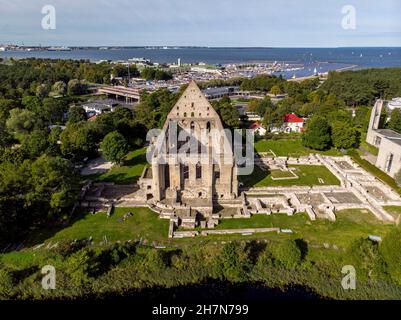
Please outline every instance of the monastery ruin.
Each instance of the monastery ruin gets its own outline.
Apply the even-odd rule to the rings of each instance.
[[[208,132],[214,129],[222,131],[223,127],[219,116],[197,86],[195,82],[191,82],[169,114],[160,135],[152,140],[150,147],[152,151],[150,163],[144,170],[137,184],[129,186],[120,186],[102,183],[93,184],[84,191],[81,205],[90,208],[101,208],[114,206],[127,207],[148,207],[170,222],[169,237],[176,238],[213,234],[227,234],[231,233],[250,234],[260,232],[283,232],[276,228],[266,228],[223,230],[214,228],[223,219],[248,218],[256,214],[281,214],[292,215],[303,212],[307,214],[311,220],[321,219],[336,220],[336,211],[347,209],[367,209],[379,220],[394,223],[395,218],[384,210],[383,206],[401,206],[401,197],[388,186],[357,165],[349,156],[335,157],[312,154],[306,157],[294,158],[259,155],[255,158],[255,164],[263,170],[288,170],[291,165],[312,165],[324,166],[340,181],[339,185],[327,185],[275,187],[259,187],[245,188],[239,184],[237,167],[234,154],[227,137],[222,134],[218,140],[210,136],[205,140],[199,139],[202,130]],[[179,152],[187,141],[181,141],[167,132],[176,125],[178,133],[183,131],[190,137],[196,137],[198,144],[195,152]],[[297,179],[296,175],[287,179]],[[156,146],[165,146],[165,148],[156,148]]]

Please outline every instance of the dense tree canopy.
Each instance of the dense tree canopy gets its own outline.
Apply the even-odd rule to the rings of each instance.
[[[25,233],[36,225],[40,225],[50,219],[58,219],[65,208],[70,207],[76,201],[79,191],[78,176],[68,161],[57,157],[49,157],[45,155],[34,161],[25,160],[21,163],[4,162],[0,164],[0,241],[11,241]]]
[[[212,105],[216,111],[219,115],[222,121],[224,127],[229,128],[239,128],[240,124],[239,118],[240,116],[238,110],[232,105],[231,100],[227,97],[223,97],[221,100],[212,102]]]
[[[104,157],[107,160],[117,164],[120,164],[126,155],[128,151],[128,144],[126,140],[123,135],[116,131],[110,133],[105,136],[100,145],[101,150]]]
[[[396,97],[401,96],[401,68],[388,68],[386,69],[372,69],[360,70],[356,72],[352,71],[340,72],[330,72],[328,79],[321,87],[323,90],[334,94],[345,101],[348,106],[365,105],[373,105],[376,98],[390,99]]]
[[[313,116],[309,121],[305,132],[303,135],[303,144],[307,147],[317,150],[324,150],[330,147],[331,140],[330,133],[330,127],[328,123],[325,118],[318,116]]]
[[[339,121],[334,121],[331,128],[332,132],[332,136],[331,136],[334,147],[335,147],[339,149],[348,149],[356,145],[358,141],[358,135],[357,130],[348,123],[343,122]]]
[[[162,69],[158,68],[145,67],[141,72],[141,77],[147,80],[168,80],[172,79],[172,75],[170,71],[166,71]]]

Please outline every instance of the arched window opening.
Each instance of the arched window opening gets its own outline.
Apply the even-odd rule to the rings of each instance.
[[[198,162],[196,166],[196,179],[201,179],[202,177],[202,168],[200,163]]]
[[[210,122],[207,122],[207,127],[206,125],[207,131],[207,133],[209,133],[211,129],[211,125]]]

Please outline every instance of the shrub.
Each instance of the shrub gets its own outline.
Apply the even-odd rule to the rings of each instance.
[[[248,274],[251,268],[251,265],[248,252],[243,244],[235,242],[230,242],[224,246],[219,258],[222,270],[222,273],[227,280],[235,282],[239,282],[246,281],[248,277]]]
[[[302,137],[303,141],[303,145],[312,149],[319,150],[324,150],[329,148],[331,143],[331,135],[330,128],[329,124],[326,119],[320,116],[313,116],[307,124],[306,130]]]
[[[385,236],[379,248],[382,255],[386,264],[388,273],[390,274],[393,280],[397,283],[401,285],[401,229],[394,229]]]
[[[11,293],[13,288],[13,281],[11,276],[9,272],[3,269],[0,269],[0,299],[5,299],[10,298]]]
[[[85,249],[83,249],[73,254],[67,259],[66,264],[66,272],[70,277],[72,281],[75,285],[80,286],[87,284],[91,282],[91,275],[97,270],[97,265],[96,261],[94,261],[92,252]]]
[[[300,249],[297,245],[295,241],[291,240],[286,240],[279,243],[273,245],[270,249],[275,262],[276,263],[285,267],[290,268],[294,268],[302,262],[302,253]]]
[[[357,269],[357,273],[361,276],[360,277],[373,279],[377,278],[380,274],[384,274],[384,262],[379,250],[378,244],[368,239],[361,238],[352,242],[347,250],[346,255],[346,262],[351,264]]]

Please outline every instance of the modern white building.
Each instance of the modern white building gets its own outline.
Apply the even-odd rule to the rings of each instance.
[[[89,114],[93,114],[93,113],[97,115],[104,113],[111,112],[113,112],[118,105],[118,104],[119,103],[114,100],[106,99],[108,100],[99,100],[91,102],[84,103],[82,106],[86,113]]]
[[[389,129],[381,129],[383,120],[382,117],[382,112],[385,108],[387,114],[391,119],[391,111],[397,108],[401,108],[401,104],[396,103],[401,100],[400,98],[389,101],[377,100],[372,110],[366,141],[370,144],[378,148],[379,151],[375,165],[390,176],[393,177],[401,170],[401,134]]]

